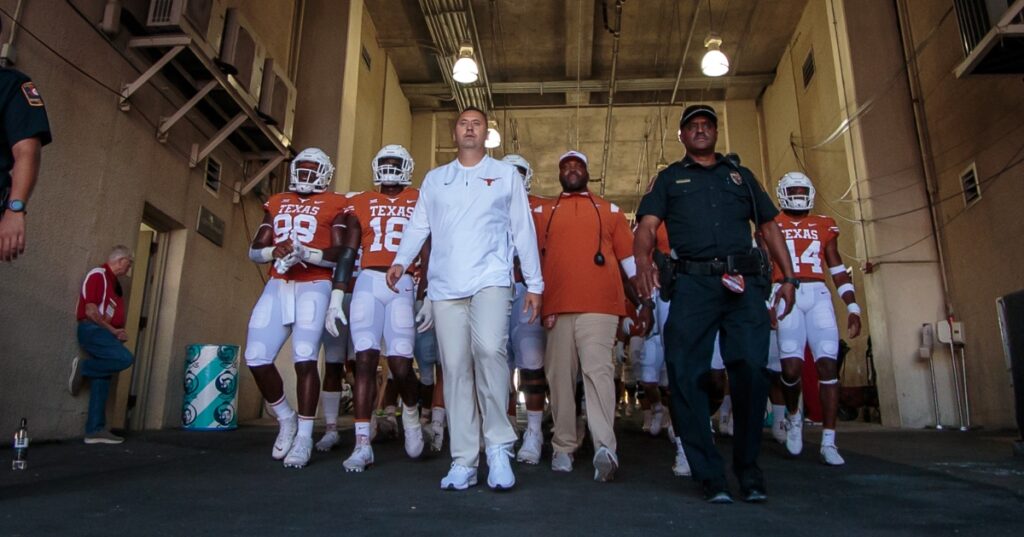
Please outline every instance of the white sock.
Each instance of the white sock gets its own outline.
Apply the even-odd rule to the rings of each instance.
[[[788,414],[787,418],[790,422],[797,423],[801,421],[801,416],[799,410]],[[788,408],[787,411],[788,413]]]
[[[823,429],[822,436],[822,441],[821,443],[822,447],[829,446],[835,446],[835,439],[836,431],[833,429]]]
[[[527,429],[537,433],[541,433],[541,426],[543,415],[543,411],[537,411],[527,410]]]
[[[657,403],[652,405],[651,409],[653,413],[662,412],[664,407],[662,403]]]
[[[396,406],[392,405],[389,405],[385,407],[384,411],[385,415],[391,417],[395,417],[396,413]]]
[[[725,415],[731,413],[731,395],[726,394],[723,399],[719,409],[719,416]]]
[[[786,410],[785,405],[780,405],[772,404],[773,425],[777,425],[781,423],[785,418],[786,414]]]
[[[403,417],[402,415],[403,425],[410,424],[414,425],[419,423],[419,405],[415,404],[412,406],[406,406],[403,402],[402,407]]]
[[[300,417],[298,421],[298,430],[297,435],[303,437],[308,438],[312,438],[314,419],[310,418]]]
[[[327,430],[336,430],[340,407],[341,392],[321,391],[321,403],[327,428]]]
[[[370,425],[369,421],[356,421],[355,424],[355,432],[357,440],[361,437],[369,438],[370,430]]]
[[[431,410],[431,422],[443,424],[446,418],[446,411],[445,407],[433,407]]]
[[[284,421],[292,418],[295,414],[294,410],[290,406],[286,398],[282,398],[280,401],[271,405],[272,408],[279,421]]]

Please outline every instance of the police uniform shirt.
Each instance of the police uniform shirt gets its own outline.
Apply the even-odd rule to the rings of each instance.
[[[709,167],[702,166],[688,156],[674,163],[657,175],[637,210],[637,220],[646,215],[656,216],[665,223],[673,250],[680,259],[707,260],[750,252],[751,234],[749,222],[770,222],[779,212],[749,169],[734,164],[716,152],[716,162]],[[751,196],[752,192],[756,201],[756,218]]]
[[[0,69],[0,102],[3,128],[0,133],[0,192],[11,185],[10,172],[14,164],[12,147],[20,141],[34,137],[40,140],[41,145],[45,146],[52,141],[49,125],[42,97],[28,76],[14,69]]]

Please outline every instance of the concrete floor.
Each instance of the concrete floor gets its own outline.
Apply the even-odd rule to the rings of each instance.
[[[0,470],[0,535],[465,535],[472,531],[478,535],[741,535],[1024,535],[1024,459],[1011,456],[1012,435],[983,432],[898,431],[857,424],[841,424],[838,441],[848,465],[832,469],[817,463],[818,429],[807,427],[805,452],[798,460],[784,456],[784,449],[766,437],[762,458],[771,500],[763,505],[712,506],[703,502],[693,481],[672,476],[673,446],[664,438],[653,439],[641,432],[634,420],[620,422],[620,474],[613,484],[593,483],[589,456],[580,457],[572,474],[553,474],[549,468],[549,446],[540,466],[515,465],[518,483],[514,492],[494,493],[485,486],[485,470],[481,470],[481,485],[466,492],[444,492],[437,487],[449,464],[447,456],[431,454],[418,461],[406,461],[400,440],[375,444],[377,466],[362,474],[344,474],[341,462],[353,445],[348,431],[340,450],[315,454],[310,466],[302,470],[286,469],[269,456],[275,428],[249,425],[232,432],[163,431],[130,434],[121,446],[88,446],[72,441],[32,446],[28,471]],[[728,454],[730,441],[722,438],[718,444]]]

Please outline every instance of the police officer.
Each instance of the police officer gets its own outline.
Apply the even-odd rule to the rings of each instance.
[[[40,159],[41,147],[51,142],[51,135],[43,101],[35,85],[23,72],[0,67],[0,171],[0,261],[10,262],[25,250],[25,228],[26,206],[38,174]]]
[[[721,330],[721,351],[729,376],[735,423],[733,465],[745,502],[761,502],[767,499],[763,476],[757,462],[769,377],[766,369],[769,340],[769,316],[765,303],[769,290],[767,263],[759,250],[752,250],[750,221],[754,223],[786,279],[777,297],[784,301],[782,317],[792,308],[795,285],[789,255],[777,226],[771,220],[779,213],[750,170],[715,152],[717,137],[717,114],[710,105],[687,106],[680,119],[679,139],[686,149],[686,156],[655,176],[637,211],[638,225],[634,246],[635,259],[651,259],[658,226],[665,220],[670,244],[677,259],[673,263],[675,275],[670,311],[665,330],[666,360],[672,393],[670,407],[676,433],[680,436],[695,479],[702,484],[706,500],[713,503],[733,503],[725,478],[724,463],[713,442],[709,421],[710,365],[715,337]],[[657,269],[650,263],[637,263],[636,285],[641,296],[648,297],[659,286]]]

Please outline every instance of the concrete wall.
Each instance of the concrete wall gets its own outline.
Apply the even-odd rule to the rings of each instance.
[[[12,264],[0,266],[0,296],[4,296],[0,337],[0,403],[12,429],[20,416],[28,417],[35,439],[82,435],[87,396],[69,397],[65,388],[70,360],[76,353],[74,308],[82,277],[92,267],[102,263],[110,247],[118,243],[135,245],[142,219],[166,232],[167,265],[163,275],[163,306],[157,320],[150,319],[156,338],[146,397],[138,403],[146,407],[146,428],[180,426],[184,352],[186,344],[202,342],[244,344],[248,315],[263,286],[265,267],[254,267],[245,252],[262,214],[258,200],[250,194],[241,205],[232,203],[231,185],[243,179],[243,159],[234,148],[224,144],[212,154],[223,162],[222,188],[215,196],[202,186],[202,167],[188,168],[190,144],[205,142],[216,130],[195,114],[173,127],[166,145],[155,140],[155,121],[174,112],[182,100],[159,77],[132,96],[130,112],[120,111],[113,93],[84,77],[23,32],[17,39],[18,68],[32,75],[46,101],[55,141],[44,150],[40,180],[30,204],[27,255]],[[70,61],[113,89],[135,79],[144,63],[134,56],[135,68],[91,27],[102,18],[103,0],[74,0],[84,14],[84,19],[63,2],[25,2],[22,23]],[[274,54],[288,59],[291,52],[294,1],[237,2]],[[220,248],[193,231],[201,205],[225,220],[225,244]],[[260,411],[260,398],[245,367],[241,371],[240,419],[254,418]],[[299,81],[299,95],[314,95],[322,86],[310,79]],[[319,143],[324,137],[297,126],[297,136]],[[0,6],[13,13],[15,1],[2,0]],[[111,408],[114,424],[125,409]],[[122,385],[130,380],[131,369],[118,378]],[[125,278],[124,289],[131,289],[131,278]]]
[[[557,161],[559,156],[570,149],[580,150],[588,156],[591,176],[597,179],[601,175],[606,112],[604,107],[584,107],[579,112],[579,143],[576,144],[576,110],[568,108],[541,108],[498,110],[489,118],[497,120],[503,145],[490,153],[498,159],[508,153],[520,152],[534,168],[533,193],[544,196],[556,195],[561,189],[558,182]],[[624,106],[615,108],[612,125],[611,148],[607,173],[606,196],[629,211],[634,210],[638,200],[637,181],[645,189],[648,180],[656,171],[656,165],[661,153],[661,125],[665,125],[664,158],[671,162],[683,157],[683,147],[677,140],[678,119],[683,107]],[[736,151],[763,183],[759,119],[754,101],[712,102],[721,116],[718,150],[722,152]],[[418,163],[414,178],[419,182],[429,168],[420,163],[433,161],[433,166],[450,162],[455,156],[452,132],[456,113],[417,112],[412,117],[412,152]],[[590,188],[597,193],[600,187],[596,182]],[[668,119],[659,121],[659,113]]]
[[[999,247],[997,237],[1016,236],[1022,225],[1010,207],[1023,188],[1011,181],[993,179],[1013,158],[1022,141],[1018,77],[970,77],[957,81],[952,70],[963,59],[955,17],[948,14],[950,4],[913,0],[905,2],[913,46],[922,48],[918,59],[924,110],[922,128],[916,128],[913,104],[906,75],[897,10],[891,2],[836,2],[813,0],[807,5],[772,84],[759,101],[765,129],[765,161],[773,183],[788,169],[803,169],[814,179],[818,191],[815,210],[836,218],[842,230],[840,249],[848,265],[853,265],[860,300],[868,317],[884,423],[909,427],[935,424],[928,364],[918,358],[920,325],[944,318],[942,275],[930,215],[924,164],[937,170],[940,238],[946,253],[951,305],[967,326],[968,376],[971,380],[972,414],[976,424],[999,428],[1012,422],[1010,394],[994,308],[994,298],[1023,287],[1017,251]],[[949,351],[935,346],[939,411],[946,426],[957,423]],[[965,211],[958,175],[974,161],[984,188],[982,202]],[[864,337],[855,346],[843,380],[847,384],[863,382]],[[809,50],[814,50],[816,75],[805,89],[801,71]],[[928,160],[922,159],[918,135],[927,141]]]
[[[957,79],[952,71],[964,58],[955,14],[946,15],[950,5],[924,0],[910,0],[904,3],[910,23],[905,29],[920,52],[918,58],[924,122],[929,142],[927,149],[937,180],[936,200],[954,313],[965,325],[967,368],[972,415],[975,423],[990,427],[1013,425],[1012,393],[1000,338],[995,307],[995,298],[1024,288],[1024,253],[1017,245],[1024,230],[1024,222],[1019,215],[1019,200],[1024,199],[1024,185],[1021,181],[1020,149],[1024,141],[1024,112],[1020,75],[970,75]],[[959,175],[974,163],[983,196],[977,204],[965,209]]]

